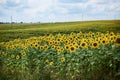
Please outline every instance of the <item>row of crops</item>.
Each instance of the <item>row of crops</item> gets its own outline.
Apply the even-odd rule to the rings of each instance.
[[[51,34],[44,36],[37,37],[33,37],[26,39],[16,39],[13,41],[5,42],[1,42],[0,45],[0,60],[1,70],[0,74],[4,75],[0,78],[2,79],[11,80],[51,80],[49,79],[56,80],[119,80],[120,78],[120,33],[106,32],[107,33],[96,32],[92,32],[84,33],[80,32],[76,33],[72,32],[69,34],[59,34],[61,33],[55,34],[56,35]],[[5,75],[6,77],[3,76]]]

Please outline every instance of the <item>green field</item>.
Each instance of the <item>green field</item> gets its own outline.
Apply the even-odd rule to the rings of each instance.
[[[72,22],[54,23],[24,24],[0,24],[0,80],[120,80],[120,20],[103,20],[101,21],[94,21]]]
[[[12,40],[19,38],[26,38],[34,36],[38,36],[43,35],[50,33],[60,33],[58,32],[63,33],[70,33],[71,31],[74,32],[80,32],[78,31],[87,32],[92,31],[96,32],[98,31],[102,32],[111,31],[116,32],[120,32],[120,20],[103,20],[99,21],[89,21],[75,22],[71,22],[55,23],[44,23],[36,24],[38,23],[34,24],[11,24],[13,25],[9,24],[0,24],[0,42]]]

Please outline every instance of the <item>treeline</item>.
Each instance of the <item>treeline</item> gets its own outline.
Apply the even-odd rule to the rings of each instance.
[[[11,24],[11,22],[0,22],[0,24]],[[21,24],[25,22],[12,22],[12,24],[16,24],[20,23]]]

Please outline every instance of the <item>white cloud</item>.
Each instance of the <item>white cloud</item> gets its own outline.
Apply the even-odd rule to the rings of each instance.
[[[120,1],[118,0],[84,0],[81,2],[80,2],[77,0],[77,2],[74,2],[74,0],[69,2],[70,1],[64,2],[66,1],[56,0],[0,0],[0,16],[4,17],[4,18],[12,16],[14,16],[14,19],[20,21],[38,21],[69,21],[82,20],[81,17],[82,19],[81,15],[84,14],[84,18],[85,20],[90,19],[103,19],[102,16],[107,19],[108,19],[108,15],[107,14],[111,15],[110,18],[116,14],[118,15],[120,12]],[[120,18],[120,16],[117,17]],[[96,16],[93,16],[94,15]]]
[[[0,4],[6,3],[6,0],[0,0]]]

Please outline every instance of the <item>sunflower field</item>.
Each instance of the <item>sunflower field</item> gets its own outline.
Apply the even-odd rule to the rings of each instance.
[[[116,33],[108,31],[104,33],[100,32],[89,32],[84,33],[80,31],[81,32],[72,32],[68,34],[61,33],[55,34],[47,34],[43,36],[36,37],[32,37],[27,39],[16,39],[12,41],[6,42],[1,42],[0,45],[0,80],[119,80],[120,78],[120,33]]]

